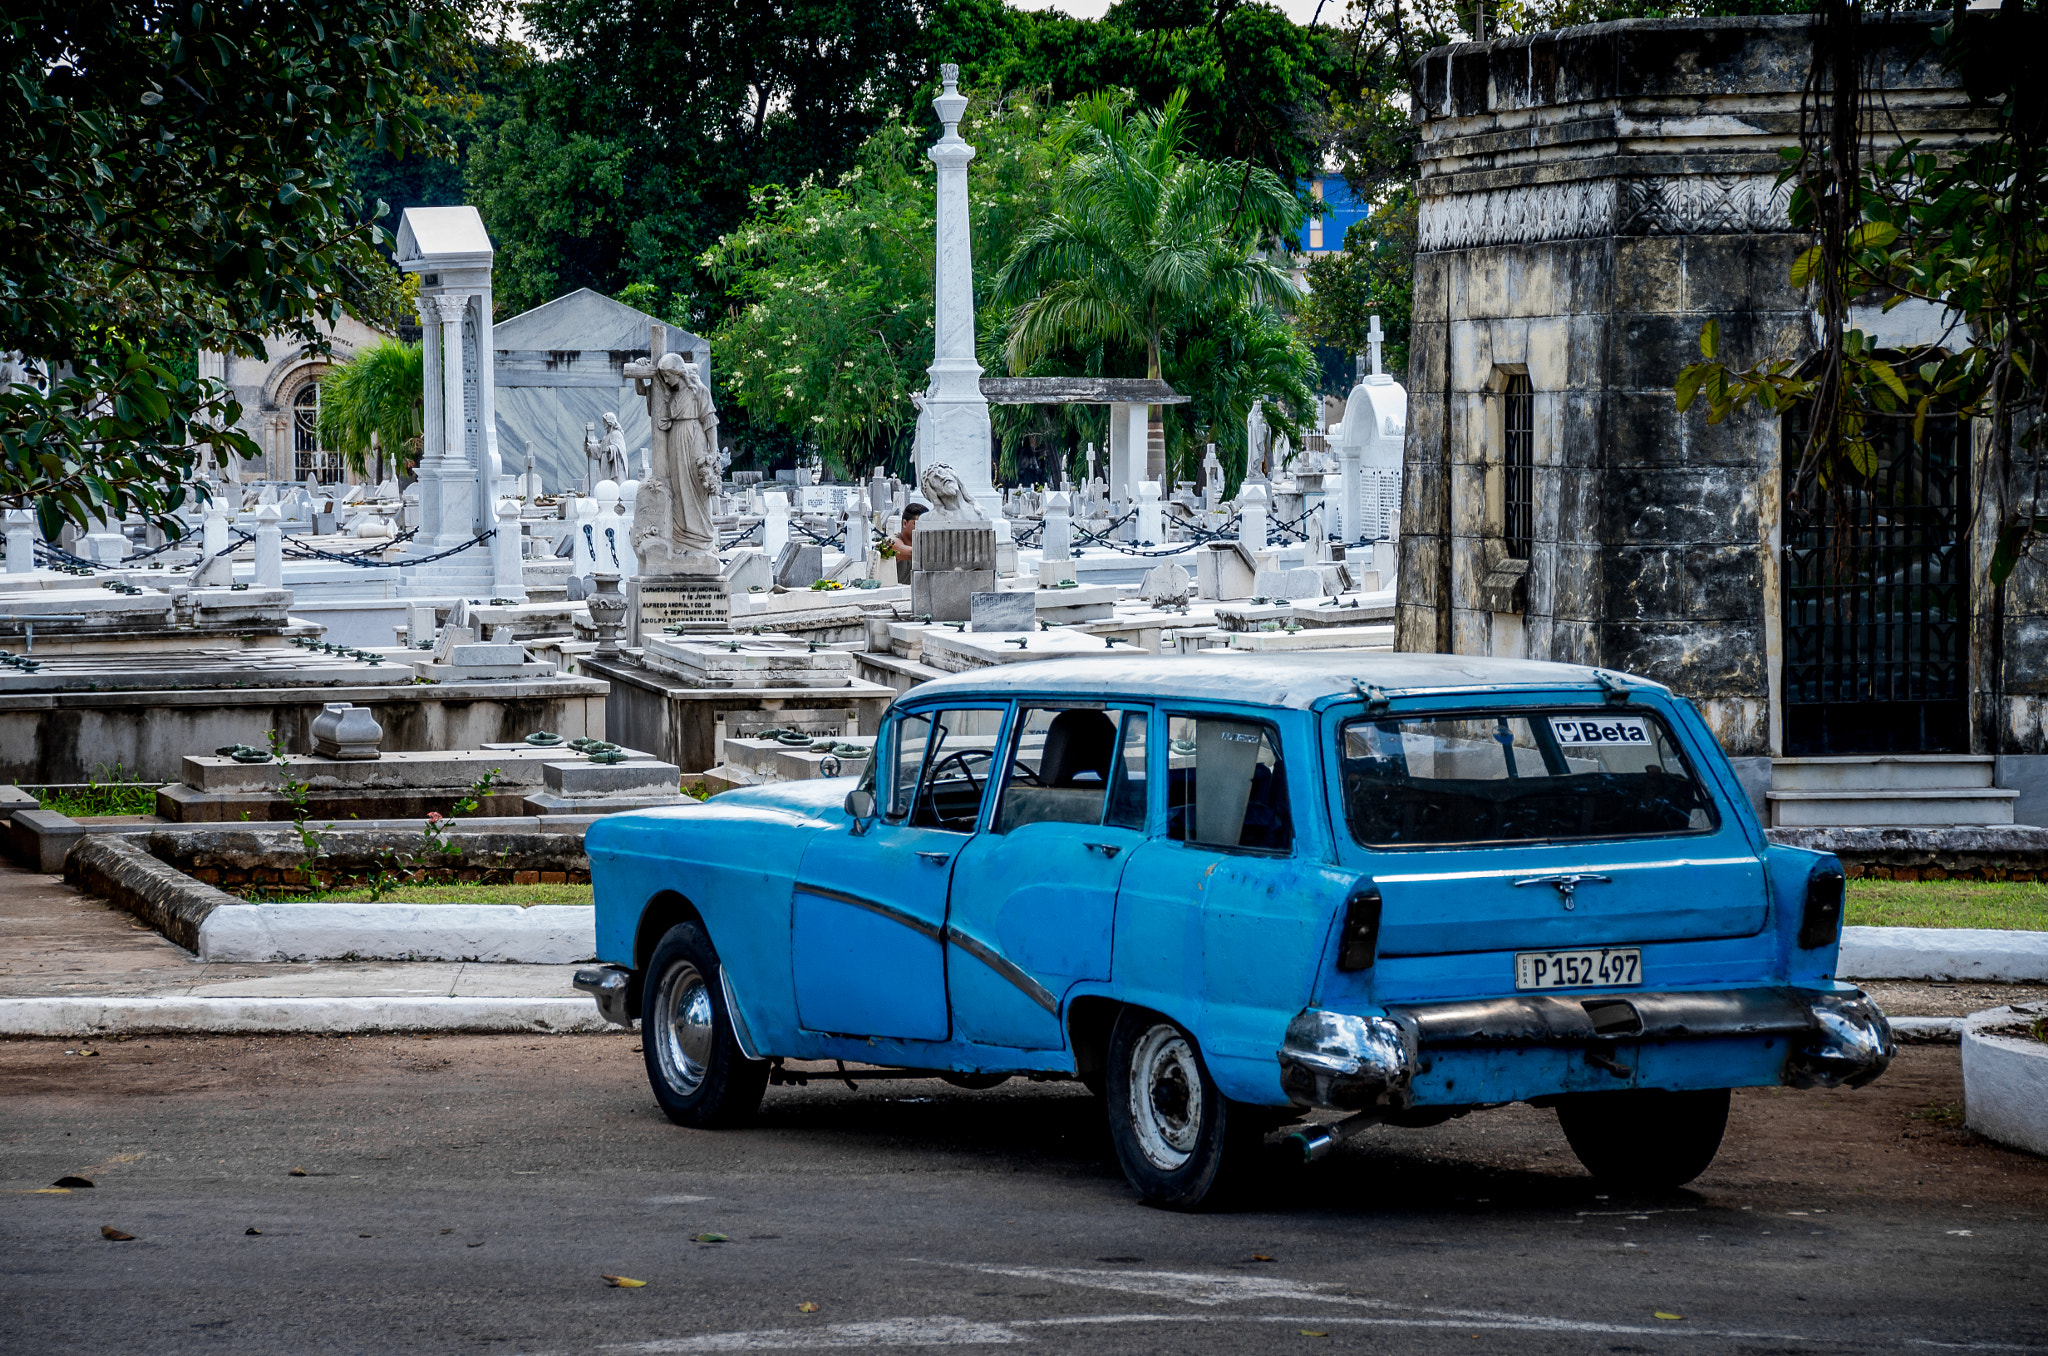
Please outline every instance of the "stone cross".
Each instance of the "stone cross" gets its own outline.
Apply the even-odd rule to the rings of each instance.
[[[1382,341],[1384,337],[1379,316],[1375,314],[1369,317],[1368,344],[1370,374],[1375,376],[1382,375]]]

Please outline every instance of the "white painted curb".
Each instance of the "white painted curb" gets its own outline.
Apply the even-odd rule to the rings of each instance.
[[[69,997],[0,999],[0,1035],[68,1037],[158,1033],[271,1034],[309,1033],[326,1034],[434,1031],[577,1033],[616,1030],[603,1020],[591,998],[324,997],[106,998]]]
[[[2022,1008],[2001,1008],[1973,1014],[1963,1035],[1961,1052],[1965,1102],[1965,1123],[1969,1129],[2005,1144],[2048,1157],[2048,1044],[2031,1039],[1980,1034],[1983,1027],[2035,1019],[2041,1004]]]
[[[1884,979],[1968,980],[2005,983],[2048,982],[2048,931],[2038,931],[1845,926],[1837,970],[1845,978]]]
[[[595,958],[594,907],[586,906],[451,905],[310,903],[225,905],[208,914],[198,929],[199,955],[206,962],[257,962],[335,960],[455,960],[512,963],[570,964]]]

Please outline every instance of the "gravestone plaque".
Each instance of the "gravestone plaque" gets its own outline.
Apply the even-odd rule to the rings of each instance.
[[[684,633],[723,632],[730,631],[730,598],[728,581],[717,575],[644,576],[630,582],[635,598],[628,614],[633,626],[633,635],[628,638],[628,644],[642,644],[647,637],[663,635],[670,626],[680,627]]]
[[[778,555],[775,570],[775,584],[788,589],[807,589],[824,577],[823,548],[817,544],[788,541]]]
[[[1031,592],[976,592],[971,595],[971,626],[974,633],[1014,632],[1030,632],[1035,630],[1036,616],[1036,595]]]

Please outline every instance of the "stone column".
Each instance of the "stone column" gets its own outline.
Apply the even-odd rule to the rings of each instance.
[[[493,576],[493,596],[523,602],[527,597],[523,579],[521,507],[517,500],[506,498],[497,502],[495,514],[495,530],[491,545]]]
[[[935,300],[935,359],[928,371],[930,379],[924,410],[930,433],[928,460],[949,464],[991,519],[1001,516],[992,485],[990,417],[979,386],[983,370],[975,358],[975,320],[967,168],[976,151],[959,136],[958,123],[969,101],[957,89],[958,67],[941,65],[942,92],[932,103],[943,127],[943,137],[926,152],[937,168]]]
[[[29,574],[35,571],[34,548],[36,529],[33,515],[29,510],[15,509],[7,512],[5,529],[6,539],[6,574]]]
[[[281,514],[277,505],[263,505],[257,512],[258,525],[255,537],[254,564],[254,582],[260,588],[283,588]]]

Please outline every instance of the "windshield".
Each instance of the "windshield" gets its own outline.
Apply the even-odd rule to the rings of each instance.
[[[1412,718],[1367,718],[1345,721],[1339,734],[1343,799],[1350,832],[1361,845],[1374,847],[1471,843],[1512,843],[1711,832],[1719,818],[1661,719],[1651,714],[1581,708],[1570,711],[1463,712]]]

